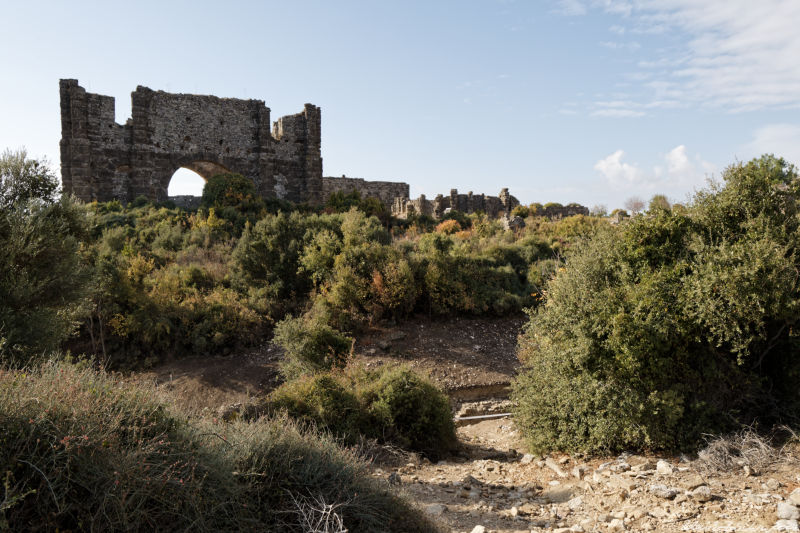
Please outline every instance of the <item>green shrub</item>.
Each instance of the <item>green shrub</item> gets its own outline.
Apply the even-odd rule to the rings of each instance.
[[[48,203],[32,200],[0,209],[0,315],[0,363],[25,363],[32,358],[39,357],[58,348],[62,342],[75,332],[88,307],[89,273],[81,256],[81,246],[87,235],[84,210],[67,196],[56,202]]]
[[[345,366],[352,347],[352,339],[343,335],[318,319],[310,317],[303,317],[293,318],[289,317],[278,323],[275,328],[274,342],[284,348],[284,359],[281,364],[281,370],[285,377],[292,378],[305,373],[312,373],[322,370],[329,370],[333,368],[341,368]]]
[[[46,363],[40,370],[25,372],[0,371],[0,469],[3,473],[4,494],[0,508],[0,528],[14,530],[190,531],[304,531],[299,506],[316,498],[332,505],[350,531],[430,531],[434,529],[411,505],[391,494],[371,478],[365,465],[351,452],[341,450],[330,438],[302,429],[286,418],[223,422],[201,419],[190,420],[157,401],[158,392],[152,388],[122,384],[116,378],[79,366]]]
[[[419,451],[435,459],[447,454],[455,448],[457,442],[449,398],[432,383],[405,367],[385,367],[376,371],[363,373],[356,383],[359,399],[373,420],[372,425],[378,427],[383,438],[396,442],[402,446]]]
[[[779,159],[768,156],[726,169],[724,186],[700,192],[686,212],[657,209],[616,229],[601,228],[592,240],[579,245],[547,288],[547,304],[532,313],[517,350],[526,367],[514,384],[518,423],[531,448],[608,452],[630,449],[690,449],[700,442],[703,434],[730,430],[739,424],[793,422],[800,404],[798,342],[794,329],[800,315],[800,290],[795,273],[800,269],[798,221],[800,184],[794,168]]]
[[[403,447],[421,452],[434,459],[445,455],[454,449],[457,441],[448,397],[430,382],[404,367],[383,367],[376,370],[365,370],[361,368],[349,368],[346,372],[323,373],[304,376],[284,384],[270,394],[268,401],[270,409],[286,410],[291,416],[327,429],[349,443],[357,443],[363,437],[397,444]]]

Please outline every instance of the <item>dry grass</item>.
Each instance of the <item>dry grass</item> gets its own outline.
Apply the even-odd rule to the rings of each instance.
[[[158,391],[148,386],[133,386],[87,366],[52,362],[32,371],[0,371],[0,473],[0,530],[189,531],[345,531],[431,531],[434,527],[408,503],[387,490],[385,483],[372,478],[357,451],[340,448],[331,437],[300,427],[287,418],[225,421],[190,418],[158,400]]]
[[[697,464],[701,470],[710,473],[718,473],[731,472],[747,467],[754,472],[761,472],[779,462],[793,459],[788,451],[793,442],[797,441],[798,437],[790,428],[786,427],[777,428],[772,436],[766,436],[758,432],[753,427],[746,427],[738,432],[723,436],[716,436],[707,438],[707,445],[698,452]],[[783,441],[784,445],[776,445],[778,441]]]

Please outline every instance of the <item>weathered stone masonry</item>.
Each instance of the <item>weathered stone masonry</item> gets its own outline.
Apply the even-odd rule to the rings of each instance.
[[[141,195],[156,201],[167,200],[167,188],[175,170],[182,167],[191,169],[206,179],[223,171],[237,172],[252,179],[263,197],[277,197],[296,202],[322,203],[321,113],[318,107],[306,103],[301,113],[280,118],[270,130],[270,109],[260,100],[223,99],[212,96],[174,94],[138,87],[132,94],[132,118],[124,125],[116,124],[114,98],[86,92],[75,79],[60,81],[62,126],[61,167],[63,188],[85,201],[118,199],[127,202]]]
[[[363,198],[378,198],[387,208],[391,207],[397,197],[408,198],[410,191],[408,183],[383,181],[369,181],[359,178],[350,178],[344,176],[340,177],[322,177],[323,198],[327,199],[332,193],[337,192],[349,193],[353,191],[358,191]]]
[[[131,201],[140,195],[152,201],[164,201],[174,172],[181,167],[193,170],[205,179],[222,172],[236,172],[252,179],[262,197],[276,197],[294,202],[323,203],[331,193],[358,191],[364,197],[378,198],[398,217],[405,218],[415,212],[439,218],[450,208],[469,213],[481,210],[490,216],[507,215],[519,202],[504,189],[496,196],[460,194],[453,188],[449,196],[438,195],[432,202],[423,197],[409,201],[409,184],[400,182],[368,181],[357,178],[322,177],[321,136],[321,110],[312,104],[305,104],[302,112],[280,118],[272,125],[269,110],[263,101],[222,98],[211,96],[167,93],[140,86],[132,93],[132,117],[123,125],[115,123],[115,101],[113,97],[89,93],[73,79],[64,79],[59,81],[62,126],[61,167],[63,189],[84,201]],[[198,200],[193,197],[174,197],[177,204],[195,208]]]

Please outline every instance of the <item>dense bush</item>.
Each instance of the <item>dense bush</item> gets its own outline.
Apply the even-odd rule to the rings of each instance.
[[[190,420],[155,400],[158,391],[142,386],[123,385],[111,376],[69,364],[46,364],[39,370],[24,373],[0,371],[0,469],[3,473],[4,491],[0,509],[0,529],[39,531],[47,530],[148,531],[303,531],[303,513],[310,512],[307,504],[316,499],[335,506],[335,512],[349,531],[430,531],[435,529],[409,505],[372,481],[364,465],[353,453],[341,450],[329,437],[300,429],[286,418],[220,423],[210,420]]]
[[[29,358],[41,355],[58,348],[60,344],[75,331],[87,307],[88,273],[80,257],[82,239],[86,238],[85,219],[82,207],[65,198],[52,204],[44,204],[34,201],[0,210],[0,361],[26,362]]]
[[[343,368],[346,364],[352,348],[352,339],[343,335],[315,317],[303,317],[293,318],[289,317],[278,323],[275,328],[274,342],[284,348],[284,358],[281,364],[281,370],[284,376],[290,379],[302,375],[335,368]]]
[[[430,382],[404,367],[383,367],[374,371],[351,367],[346,372],[320,373],[304,376],[283,385],[271,393],[268,400],[269,409],[286,410],[291,416],[327,429],[347,442],[355,443],[363,436],[385,442],[391,442],[407,448],[419,451],[435,459],[452,451],[457,443],[448,397]]]
[[[81,317],[87,310],[88,271],[82,259],[82,250],[88,234],[85,210],[68,197],[55,198],[58,182],[46,163],[28,158],[24,150],[15,153],[7,152],[0,157],[0,362],[19,364],[58,348],[60,344],[76,330]]]
[[[724,173],[725,184],[697,193],[692,206],[683,211],[658,208],[617,228],[604,230],[569,256],[566,266],[547,287],[547,304],[532,313],[518,348],[526,367],[514,384],[518,423],[532,448],[604,452],[625,449],[675,449],[693,447],[704,433],[724,431],[743,423],[796,422],[800,404],[798,340],[794,330],[800,308],[798,208],[800,204],[800,182],[794,168],[779,159],[769,156],[730,167]]]

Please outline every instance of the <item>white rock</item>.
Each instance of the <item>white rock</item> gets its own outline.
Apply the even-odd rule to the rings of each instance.
[[[439,516],[446,512],[447,509],[445,505],[441,504],[430,504],[425,507],[425,512],[433,516]]]
[[[626,462],[622,462],[612,465],[609,469],[613,472],[618,473],[625,472],[631,470],[631,466],[627,463]]]
[[[545,465],[558,475],[558,476],[563,478],[568,476],[553,459],[549,457],[545,459]]]
[[[535,457],[534,455],[530,454],[524,454],[522,458],[520,459],[520,463],[525,465],[529,464],[534,461]]]
[[[796,488],[788,497],[787,500],[791,503],[797,506],[800,506],[800,488]]]
[[[577,496],[577,497],[571,499],[567,502],[567,506],[568,506],[570,510],[575,511],[580,508],[583,504],[583,500],[581,496]]]
[[[796,532],[800,531],[800,527],[797,520],[790,520],[782,519],[777,521],[773,528],[773,529],[777,531]]]
[[[654,495],[660,498],[669,499],[675,498],[678,493],[678,489],[668,487],[664,485],[651,485],[649,488],[649,492]]]
[[[486,531],[485,527],[481,525],[477,525],[472,529],[471,533],[485,533]]]
[[[609,531],[623,531],[626,529],[625,525],[623,521],[619,519],[613,519],[612,521],[608,523],[608,527]]]
[[[800,509],[796,506],[790,503],[786,502],[779,502],[777,506],[777,515],[778,519],[792,520],[796,520],[800,519]]]
[[[713,496],[710,488],[706,485],[702,485],[694,489],[691,493],[692,497],[695,501],[702,502],[706,502],[711,500]]]
[[[659,474],[666,475],[672,474],[674,470],[671,464],[666,461],[662,459],[658,461],[656,466],[656,470]]]

